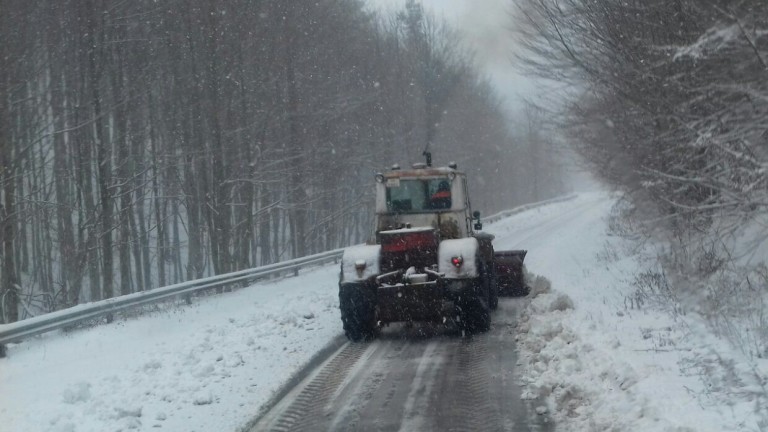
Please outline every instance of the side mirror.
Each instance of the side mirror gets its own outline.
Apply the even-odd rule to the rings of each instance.
[[[476,221],[474,225],[474,230],[478,231],[482,230],[483,225],[480,219],[481,215],[479,211],[474,211],[472,215],[473,215],[473,219],[477,220]]]

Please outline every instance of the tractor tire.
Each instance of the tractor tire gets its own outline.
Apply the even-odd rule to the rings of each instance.
[[[494,266],[492,265],[485,268],[490,270],[487,275],[489,297],[488,304],[490,310],[495,310],[498,308],[499,296],[499,290],[498,281],[495,272]]]
[[[491,313],[489,305],[489,297],[487,289],[487,284],[484,288],[482,278],[478,278],[477,282],[480,286],[479,292],[474,295],[461,298],[457,303],[457,314],[459,318],[460,328],[470,334],[486,332],[490,329],[491,321]]]
[[[344,284],[340,289],[339,296],[341,316],[344,330],[348,339],[353,342],[362,342],[371,340],[376,337],[377,331],[375,312],[376,301],[375,300],[375,291],[364,284]]]

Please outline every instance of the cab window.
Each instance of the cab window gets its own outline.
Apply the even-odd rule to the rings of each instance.
[[[448,178],[440,178],[436,179],[401,179],[397,181],[388,182],[386,190],[386,197],[387,211],[395,213],[409,213],[430,212],[436,210],[441,210],[450,209],[452,205],[452,200],[450,186],[451,184]]]

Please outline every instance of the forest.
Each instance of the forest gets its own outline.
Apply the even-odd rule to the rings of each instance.
[[[373,175],[394,163],[422,162],[422,152],[429,147],[439,165],[455,160],[470,176],[474,207],[486,213],[557,194],[563,183],[548,170],[547,155],[536,145],[544,139],[535,131],[514,133],[507,109],[453,29],[428,14],[413,0],[404,1],[402,10],[390,15],[373,13],[359,0],[239,0],[190,2],[179,0],[0,0],[0,322],[10,322],[54,310],[214,274],[220,274],[362,242],[370,235]]]
[[[618,209],[625,234],[650,240],[659,247],[661,270],[652,270],[638,281],[638,298],[663,304],[674,313],[680,313],[679,304],[690,305],[710,319],[715,329],[751,356],[765,358],[768,353],[759,347],[768,347],[768,269],[765,264],[768,257],[768,78],[768,2],[761,0],[621,0],[521,0],[516,7],[517,35],[522,47],[519,58],[525,70],[558,86],[565,101],[552,111],[552,122],[578,151],[593,172],[607,184],[623,192],[627,199]]]

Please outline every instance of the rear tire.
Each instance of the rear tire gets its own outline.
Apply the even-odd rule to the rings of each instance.
[[[499,288],[494,266],[490,265],[485,267],[487,271],[486,276],[488,287],[489,296],[488,303],[489,309],[492,311],[498,309],[499,295]]]
[[[484,283],[484,278],[478,278],[477,283],[479,285],[475,294],[468,297],[460,298],[457,303],[457,314],[459,318],[461,329],[471,334],[485,332],[490,329],[491,321],[491,317],[489,303],[489,297],[488,284]]]
[[[486,332],[490,329],[490,311],[486,303],[479,299],[467,299],[458,306],[459,310],[458,314],[460,318],[461,329],[471,334]]]
[[[345,284],[340,287],[339,297],[341,316],[344,330],[348,339],[353,342],[361,342],[371,340],[376,337],[377,330],[375,314],[375,290],[363,284]]]

